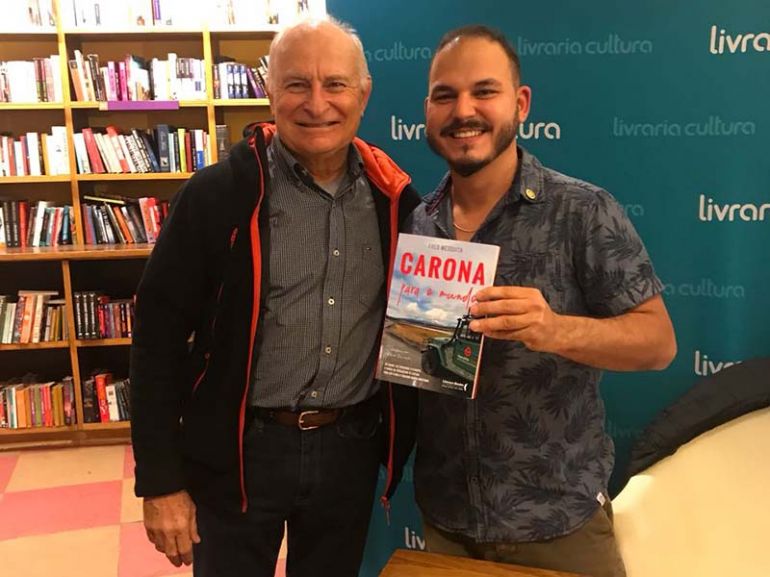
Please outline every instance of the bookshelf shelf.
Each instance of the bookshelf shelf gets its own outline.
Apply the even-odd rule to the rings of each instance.
[[[114,28],[107,29],[102,27],[88,28],[68,28],[63,30],[64,36],[69,39],[109,40],[122,42],[126,40],[131,40],[137,37],[145,38],[153,36],[176,39],[182,38],[199,39],[203,36],[203,29],[181,28],[154,26],[149,27],[136,27]]]
[[[54,28],[50,28],[40,29],[36,27],[10,31],[11,30],[0,30],[0,41],[32,41],[55,40],[57,36],[57,30]]]
[[[0,177],[0,184],[30,184],[53,183],[63,183],[71,181],[71,175],[44,175],[42,176],[27,176],[5,177]]]
[[[84,430],[103,430],[107,429],[115,430],[130,431],[130,422],[126,421],[114,421],[116,422],[94,423],[84,423],[82,426]]]
[[[281,28],[277,25],[263,25],[258,27],[238,26],[219,26],[210,28],[209,33],[219,38],[230,38],[234,39],[243,38],[257,38],[265,40],[270,40]]]
[[[76,180],[83,182],[114,181],[133,181],[164,180],[187,180],[195,173],[166,173],[162,172],[156,173],[121,173],[117,174],[113,173],[97,174],[80,174],[76,176]]]
[[[146,244],[136,244],[134,245],[70,245],[50,247],[4,248],[0,249],[0,262],[86,260],[108,260],[141,258],[148,256],[152,250],[152,245]]]
[[[0,104],[0,112],[5,111],[34,110],[63,110],[66,105],[62,102],[37,102],[15,103],[8,103],[4,102]]]
[[[64,432],[75,432],[78,428],[77,424],[72,426],[44,427],[5,428],[0,428],[0,439],[7,439],[11,440],[15,437],[26,437],[32,435],[55,435]]]
[[[213,100],[214,107],[269,107],[269,99],[258,99],[250,98],[248,99],[217,99]]]
[[[130,346],[131,342],[131,338],[114,338],[112,339],[103,339],[81,340],[76,340],[75,343],[78,348],[102,347],[111,346]]]
[[[80,109],[106,111],[113,112],[117,111],[132,112],[136,111],[149,112],[153,110],[116,110],[108,108],[108,102],[102,101],[72,101],[69,106],[74,110],[82,110]],[[207,100],[183,100],[178,101],[178,108],[205,108],[209,105]],[[148,100],[150,101],[127,101],[130,102],[141,102],[152,103],[156,101]],[[30,105],[26,105],[23,109],[27,109]],[[63,105],[59,105],[59,108],[63,108]],[[55,105],[49,108],[56,108]]]
[[[69,347],[69,343],[66,341],[55,341],[51,342],[30,343],[22,344],[0,344],[0,351],[17,350],[29,350],[52,349],[65,349]]]

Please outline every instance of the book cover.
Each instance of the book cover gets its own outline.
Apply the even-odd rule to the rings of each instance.
[[[470,316],[468,312],[478,290],[493,284],[499,251],[498,246],[404,234],[400,234],[390,283],[388,304],[377,372],[377,379],[470,399],[475,398],[483,343],[482,335],[469,330]]]

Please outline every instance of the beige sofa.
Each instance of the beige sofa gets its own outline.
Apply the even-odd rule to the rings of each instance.
[[[674,453],[633,477],[613,502],[616,532],[629,577],[770,577],[770,406],[744,415],[697,436]]]

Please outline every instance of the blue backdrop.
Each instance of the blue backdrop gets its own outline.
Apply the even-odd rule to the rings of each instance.
[[[449,28],[470,23],[485,23],[503,30],[520,53],[524,81],[533,88],[533,108],[518,140],[548,166],[595,183],[611,191],[625,207],[646,244],[665,286],[665,298],[677,330],[679,353],[671,368],[660,373],[606,374],[601,386],[607,409],[607,425],[616,442],[618,472],[625,466],[630,445],[655,413],[684,392],[699,376],[716,372],[729,363],[770,354],[770,254],[770,140],[770,4],[765,0],[688,0],[648,0],[619,3],[609,0],[536,2],[393,0],[381,1],[327,0],[328,12],[352,24],[362,36],[375,86],[360,135],[384,147],[412,176],[422,194],[432,190],[445,169],[443,161],[432,154],[424,141],[423,110],[429,61],[436,43]],[[376,505],[362,577],[374,577],[396,547],[421,548],[420,518],[413,503],[410,469],[394,501],[390,527]]]

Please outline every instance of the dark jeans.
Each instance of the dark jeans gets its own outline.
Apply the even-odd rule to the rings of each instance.
[[[287,577],[357,577],[362,558],[377,480],[381,445],[380,413],[377,398],[345,410],[336,422],[313,430],[304,431],[255,416],[251,417],[244,439],[244,452],[249,505],[246,513],[215,510],[204,504],[198,505],[197,520],[201,542],[194,549],[194,577],[273,577],[286,521],[288,542]]]

